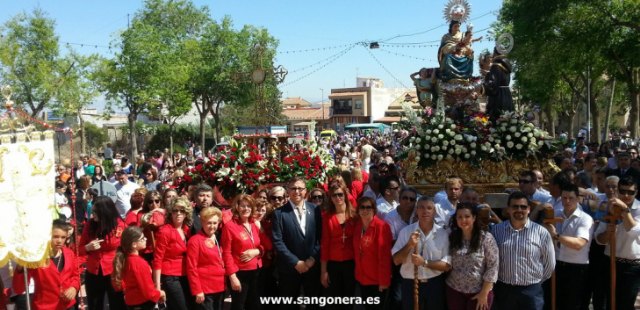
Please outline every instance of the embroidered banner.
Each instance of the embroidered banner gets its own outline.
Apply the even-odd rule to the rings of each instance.
[[[53,131],[42,132],[20,133],[0,136],[0,266],[4,266],[10,258],[22,265],[32,268],[43,265],[48,257],[49,243],[51,236],[51,225],[55,208],[54,204],[55,176]]]

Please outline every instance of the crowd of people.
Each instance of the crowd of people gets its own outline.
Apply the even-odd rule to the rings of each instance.
[[[184,155],[155,151],[151,157],[137,159],[136,169],[119,153],[105,147],[103,160],[82,155],[73,167],[59,166],[56,178],[56,213],[52,231],[51,260],[47,267],[26,270],[34,286],[26,288],[22,269],[17,267],[12,281],[4,281],[5,287],[13,287],[3,303],[13,302],[17,309],[25,309],[25,295],[31,292],[34,309],[71,309],[81,300],[91,309],[151,309],[163,304],[168,309],[221,309],[224,298],[231,296],[231,309],[296,309],[300,305],[269,303],[259,297],[360,297],[365,309],[413,309],[416,301],[422,309],[550,309],[554,301],[559,309],[606,309],[610,303],[610,257],[615,257],[617,309],[633,309],[640,285],[640,204],[637,148],[621,146],[593,148],[578,140],[574,147],[565,149],[556,159],[562,170],[551,177],[547,187],[540,170],[519,172],[518,187],[510,191],[506,201],[493,206],[480,202],[480,194],[456,176],[450,176],[435,196],[422,195],[403,180],[401,167],[393,161],[403,134],[371,135],[357,133],[325,142],[340,171],[317,188],[307,188],[306,179],[297,178],[228,200],[208,184],[188,184],[182,181],[186,169],[205,162],[208,155],[194,145]],[[104,180],[115,185],[114,198],[99,195],[90,185]],[[339,302],[325,305],[330,309],[353,309],[355,304]],[[115,169],[111,175],[105,174],[104,163]],[[319,308],[319,302],[309,302],[306,309]],[[615,239],[615,249],[608,248]]]

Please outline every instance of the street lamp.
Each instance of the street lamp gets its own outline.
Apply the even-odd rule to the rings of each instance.
[[[163,118],[163,122],[165,122],[169,125],[170,131],[170,151],[169,158],[172,158],[174,149],[173,148],[173,125],[171,121],[169,119],[170,113],[165,103],[162,103],[162,107],[160,111],[160,113]]]

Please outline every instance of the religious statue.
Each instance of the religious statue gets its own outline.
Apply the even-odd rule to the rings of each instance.
[[[510,82],[510,75],[512,71],[512,67],[510,61],[506,56],[499,53],[497,49],[494,50],[493,60],[488,74],[486,75],[483,83],[484,91],[488,99],[486,109],[491,121],[497,120],[504,111],[512,111],[515,109],[511,93],[509,86]]]
[[[434,68],[421,68],[419,71],[412,74],[410,76],[413,81],[416,88],[417,93],[420,105],[424,108],[431,105],[431,102],[437,101],[437,93],[435,90],[436,76]]]
[[[460,30],[460,22],[455,20],[450,22],[449,32],[442,37],[438,57],[440,64],[441,76],[442,80],[447,81],[453,79],[467,79],[471,77],[473,73],[473,61],[474,57],[471,45],[472,41],[478,41],[472,38],[472,26],[469,26],[464,36]]]

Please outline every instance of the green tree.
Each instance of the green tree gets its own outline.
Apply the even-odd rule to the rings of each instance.
[[[190,55],[185,52],[200,35],[201,28],[208,20],[208,9],[198,8],[188,1],[147,0],[144,7],[135,15],[129,28],[122,32],[116,44],[119,49],[114,58],[104,62],[100,75],[100,83],[108,98],[129,111],[128,122],[131,138],[132,159],[138,154],[135,125],[139,113],[148,112],[152,115],[159,115],[163,102],[174,116],[185,110],[190,98],[185,84],[190,75],[187,60]]]
[[[90,150],[98,150],[107,142],[108,138],[107,134],[105,129],[101,128],[90,122],[85,122],[83,130],[84,131],[83,136],[86,136],[88,146]]]
[[[15,16],[5,23],[0,30],[0,61],[2,65],[1,72],[2,80],[12,86],[15,101],[17,105],[27,108],[32,117],[36,117],[57,97],[59,89],[63,89],[65,80],[74,65],[62,59],[59,52],[59,42],[54,30],[55,22],[51,19],[40,9],[36,9],[30,14],[23,13]]]

